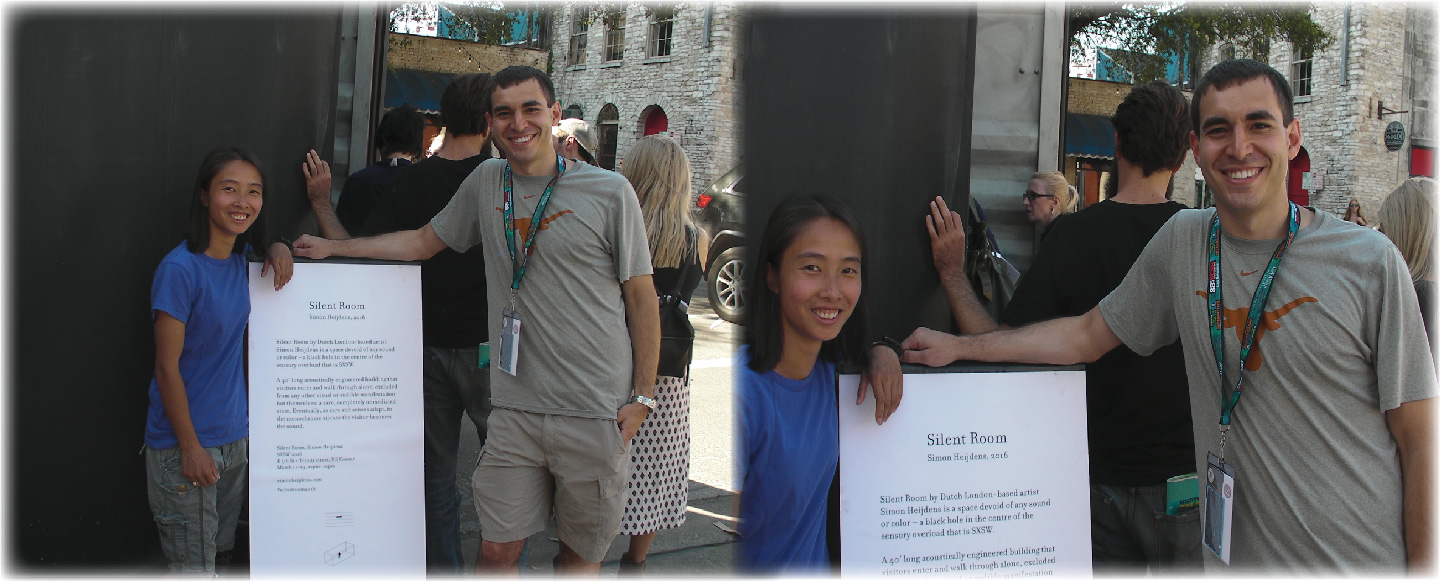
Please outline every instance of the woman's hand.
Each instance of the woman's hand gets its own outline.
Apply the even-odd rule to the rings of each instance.
[[[218,469],[213,460],[205,450],[205,448],[197,446],[181,446],[182,475],[195,486],[210,486],[215,484],[219,478]]]
[[[266,259],[262,267],[261,278],[265,277],[269,271],[273,269],[275,273],[275,280],[274,287],[277,291],[284,287],[290,280],[293,274],[293,257],[288,247],[283,242],[274,242],[269,246]]]
[[[898,356],[891,348],[881,345],[871,347],[869,367],[862,375],[857,395],[856,405],[863,403],[867,386],[875,393],[875,418],[878,425],[883,425],[898,407],[903,394],[903,377]]]

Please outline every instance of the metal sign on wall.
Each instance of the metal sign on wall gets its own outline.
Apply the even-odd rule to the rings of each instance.
[[[1403,124],[1398,121],[1393,121],[1388,124],[1384,134],[1384,141],[1388,151],[1396,151],[1400,149],[1404,143],[1405,139],[1405,130]]]

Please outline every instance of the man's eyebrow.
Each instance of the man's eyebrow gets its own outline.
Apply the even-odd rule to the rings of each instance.
[[[538,100],[530,100],[523,103],[522,106],[523,107],[541,106],[541,102]]]
[[[1276,119],[1273,113],[1265,109],[1249,112],[1245,118],[1247,121],[1266,120],[1272,120]]]

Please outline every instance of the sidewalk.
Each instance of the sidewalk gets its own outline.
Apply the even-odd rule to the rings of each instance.
[[[733,530],[735,526],[735,496],[730,492],[692,481],[686,522],[678,528],[657,532],[648,557],[647,576],[708,576],[733,574],[736,536],[723,531],[714,524],[718,522]],[[521,575],[549,575],[553,573],[552,560],[559,548],[553,521],[545,531],[531,537],[521,564]],[[618,569],[618,562],[628,545],[628,537],[621,535],[614,540],[602,566],[601,576],[614,576]],[[467,568],[473,570],[480,541],[478,527],[471,526],[462,532]]]

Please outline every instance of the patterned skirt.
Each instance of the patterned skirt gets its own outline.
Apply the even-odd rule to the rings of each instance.
[[[631,441],[630,472],[625,509],[619,534],[634,536],[679,526],[685,522],[689,488],[688,476],[690,444],[689,395],[689,377],[657,377],[655,392],[656,406]]]

